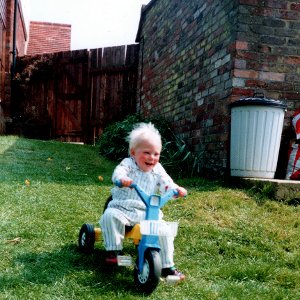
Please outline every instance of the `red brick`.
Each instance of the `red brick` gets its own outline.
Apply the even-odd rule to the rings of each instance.
[[[290,56],[286,58],[285,61],[286,64],[295,65],[299,65],[300,63],[300,57],[298,56]]]
[[[255,80],[246,80],[246,87],[253,87],[260,88],[264,88],[268,87],[268,85],[265,81]]]
[[[50,53],[64,51],[69,51],[71,47],[70,48],[71,40],[71,25],[67,24],[54,23],[42,22],[30,22],[30,31],[28,47],[27,52],[28,55],[33,55],[46,53]]]
[[[236,41],[236,49],[241,50],[247,50],[248,48],[248,42],[242,41]]]
[[[263,80],[278,81],[283,82],[285,79],[285,75],[284,73],[268,72],[259,72],[259,78]]]
[[[253,15],[259,16],[263,16],[270,17],[274,16],[274,10],[270,8],[256,7],[258,8],[253,9]]]
[[[240,69],[246,69],[246,67],[247,65],[245,60],[237,59],[235,59],[234,62],[234,67]]]
[[[234,72],[234,77],[247,78],[254,79],[258,78],[258,74],[260,74],[256,71],[250,70],[241,70],[235,69]]]
[[[270,0],[266,0],[265,3],[266,6],[269,7],[274,8],[285,9],[289,8],[287,6],[287,1]]]
[[[300,100],[300,93],[298,92],[283,92],[280,96],[280,98],[290,100]]]
[[[243,51],[237,50],[236,54],[236,58],[248,60],[257,60],[258,55],[259,54],[255,52]]]
[[[299,13],[296,11],[280,11],[278,17],[286,20],[299,20]]]
[[[241,96],[248,97],[252,97],[254,93],[254,90],[250,89],[249,89],[233,88],[232,91],[233,97],[234,95],[238,96],[243,97]]]
[[[291,3],[290,8],[292,10],[299,11],[300,13],[300,3]]]
[[[258,0],[240,0],[239,3],[241,4],[252,5],[255,6],[253,5],[258,5]]]

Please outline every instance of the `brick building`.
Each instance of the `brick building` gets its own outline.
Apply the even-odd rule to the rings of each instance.
[[[70,50],[71,40],[71,25],[42,22],[31,22],[29,29],[24,17],[24,5],[28,5],[26,0],[0,0],[0,134],[5,132],[5,123],[11,121],[11,80],[14,75],[14,61],[17,56],[23,56],[27,54],[31,55],[56,52]]]
[[[0,0],[0,133],[3,133],[5,129],[4,125],[5,121],[10,115],[10,114],[11,70],[14,58],[18,55],[23,56],[26,50],[26,43],[28,36],[26,25],[24,19],[21,1],[9,0]],[[14,38],[14,27],[16,28],[15,33],[15,41]],[[15,3],[17,4],[15,8]]]
[[[282,143],[286,143],[289,118],[295,110],[300,108],[300,54],[299,50],[300,40],[300,4],[295,1],[225,0],[212,1],[208,0],[173,1],[163,0],[152,0],[142,11],[139,28],[136,41],[140,43],[139,81],[139,110],[148,115],[163,115],[172,122],[176,133],[190,144],[196,152],[200,153],[208,173],[215,171],[219,174],[226,174],[229,170],[230,103],[244,97],[252,97],[255,92],[263,92],[266,98],[285,100],[288,106]]]
[[[71,47],[71,25],[67,24],[52,23],[46,22],[40,22],[30,21],[30,33],[27,51],[27,55],[33,55],[47,53],[51,53],[63,51],[69,51]]]

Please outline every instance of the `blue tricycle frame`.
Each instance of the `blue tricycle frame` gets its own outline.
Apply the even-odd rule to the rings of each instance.
[[[137,250],[137,259],[134,270],[134,281],[137,288],[141,292],[149,294],[156,288],[160,280],[162,267],[160,255],[159,233],[156,227],[152,233],[142,234],[140,232],[140,224],[136,224],[130,231],[125,234],[125,236],[133,239],[135,244],[138,245]],[[152,226],[157,224],[155,222],[159,222],[159,211],[167,202],[173,198],[178,196],[177,190],[169,190],[164,195],[152,194],[149,195],[140,187],[136,183],[132,183],[129,188],[134,188],[146,207],[146,214],[145,221],[149,221],[150,231]],[[82,252],[89,253],[93,250],[95,241],[99,239],[101,232],[100,228],[94,228],[94,226],[90,224],[83,224],[80,230],[79,237],[79,248]],[[122,188],[122,183],[118,181],[114,183],[120,188]],[[153,225],[151,221],[154,221]],[[167,224],[163,221],[164,224]]]

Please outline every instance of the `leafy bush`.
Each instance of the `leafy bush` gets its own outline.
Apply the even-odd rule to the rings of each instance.
[[[99,139],[97,143],[99,147],[100,154],[112,160],[120,160],[127,156],[128,156],[128,144],[126,140],[129,133],[133,128],[135,124],[143,121],[140,115],[134,114],[136,115],[131,115],[122,121],[116,122],[111,124],[105,128],[103,133]]]
[[[160,161],[161,161],[164,167],[172,176],[176,178],[191,177],[195,176],[200,173],[201,169],[201,154],[194,153],[189,149],[187,144],[183,140],[178,138],[174,135],[174,140],[166,142],[163,146],[163,148]]]
[[[171,176],[178,178],[194,176],[200,172],[201,165],[200,164],[200,155],[192,152],[184,140],[178,138],[171,129],[168,122],[163,118],[159,117],[145,118],[140,115],[137,114],[129,116],[122,121],[111,124],[105,128],[103,133],[97,143],[99,147],[100,154],[112,160],[120,160],[128,156],[128,144],[126,140],[129,133],[138,122],[152,122],[159,131],[162,137],[162,142],[163,146],[160,160],[163,165]]]

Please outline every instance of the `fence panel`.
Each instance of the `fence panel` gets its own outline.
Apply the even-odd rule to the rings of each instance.
[[[82,50],[78,51],[62,52],[55,55],[54,56],[56,77],[55,75],[55,84],[56,88],[54,92],[54,108],[50,117],[52,121],[52,126],[54,138],[64,141],[80,142],[84,142],[86,122],[86,114],[88,94],[88,54],[87,50]]]
[[[93,136],[92,138],[94,141],[97,136],[101,135],[104,126],[109,123],[120,119],[126,116],[127,114],[135,112],[136,106],[136,93],[137,63],[137,45],[130,45],[126,46],[112,47],[101,49],[92,49],[90,58],[91,62],[90,78],[91,82],[91,98],[90,115],[91,119],[90,124],[92,128]],[[128,80],[134,80],[130,84]]]
[[[51,72],[41,77],[38,73],[29,80],[24,80],[18,87],[20,92],[14,101],[15,105],[13,114],[22,115],[27,123],[29,119],[35,124],[41,124],[47,119],[50,126],[49,134],[51,139],[72,142],[94,143],[97,137],[101,135],[104,127],[111,122],[119,120],[128,114],[135,112],[136,108],[138,45],[123,46],[85,50],[68,51],[51,54],[47,54],[46,62],[51,61]],[[35,65],[34,59],[29,59],[26,65],[26,58],[22,63],[21,69],[26,70],[30,64]],[[39,62],[43,62],[43,56],[38,56]]]

